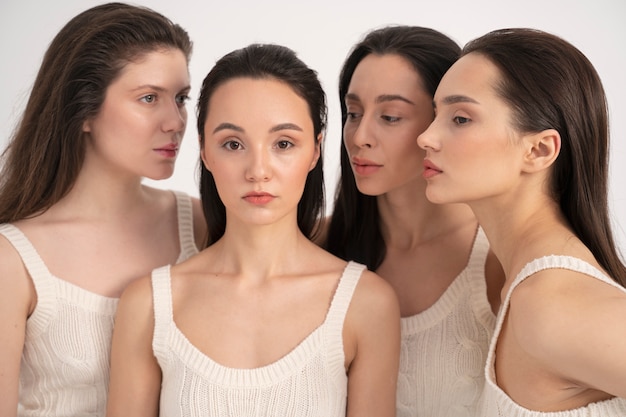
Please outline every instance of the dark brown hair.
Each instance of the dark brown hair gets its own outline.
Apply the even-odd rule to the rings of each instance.
[[[205,144],[204,125],[210,109],[210,100],[216,89],[221,85],[234,78],[275,79],[288,85],[307,102],[314,130],[314,140],[325,131],[327,120],[326,96],[316,73],[297,57],[295,52],[284,46],[269,44],[254,44],[231,52],[219,59],[204,79],[197,106],[197,126],[201,147]],[[318,231],[320,219],[323,215],[324,207],[324,183],[323,179],[322,144],[320,144],[320,156],[316,165],[308,174],[303,193],[298,205],[297,221],[300,229],[308,238],[313,238]],[[200,194],[208,229],[208,238],[207,245],[214,243],[224,234],[226,226],[226,212],[225,207],[218,194],[213,175],[200,162]]]
[[[384,55],[392,54],[400,56],[412,65],[416,73],[420,75],[427,92],[432,97],[443,75],[457,59],[460,53],[460,48],[452,39],[433,29],[414,26],[391,26],[372,31],[353,47],[342,68],[339,81],[339,96],[342,118],[342,127],[347,121],[347,111],[345,98],[354,72],[359,63],[369,54]],[[370,270],[376,270],[385,258],[386,249],[380,228],[380,220],[376,197],[363,194],[357,188],[355,178],[353,173],[342,133],[341,154],[341,176],[338,183],[334,204],[334,209],[329,226],[325,247],[330,252],[346,260],[354,260],[367,265]]]
[[[49,208],[67,194],[73,186],[83,163],[85,150],[83,122],[99,113],[108,87],[126,64],[148,53],[161,48],[174,48],[182,51],[189,62],[192,44],[186,31],[160,14],[147,8],[118,3],[108,3],[88,9],[71,19],[53,39],[45,54],[22,117],[2,157],[3,166],[0,172],[0,223],[11,222],[37,215]]]
[[[483,55],[499,68],[501,75],[500,83],[496,87],[499,94],[510,106],[513,112],[514,128],[523,133],[532,133],[550,129],[556,129],[561,137],[561,150],[553,166],[551,174],[550,191],[565,217],[576,234],[591,251],[601,266],[619,283],[626,286],[626,269],[617,251],[612,234],[608,211],[609,137],[608,112],[606,97],[601,81],[594,67],[581,51],[560,37],[539,30],[520,28],[493,31],[468,43],[461,54],[477,53]]]

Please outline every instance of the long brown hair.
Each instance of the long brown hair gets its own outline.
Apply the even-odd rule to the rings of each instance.
[[[186,31],[160,14],[147,8],[118,3],[108,3],[88,9],[71,19],[53,39],[45,54],[23,115],[2,157],[2,167],[0,173],[0,223],[11,222],[37,215],[49,208],[67,194],[74,185],[84,160],[85,144],[82,130],[84,121],[98,114],[108,87],[127,63],[160,48],[173,48],[181,50],[189,61],[192,44]]]
[[[513,112],[513,122],[517,130],[524,133],[533,133],[548,129],[556,129],[561,137],[561,151],[554,164],[551,176],[551,193],[577,236],[591,251],[601,266],[618,282],[626,286],[626,268],[619,256],[612,233],[608,210],[609,132],[607,100],[601,81],[594,67],[582,52],[566,41],[554,35],[537,30],[523,28],[519,29],[504,29],[491,32],[468,43],[461,54],[478,53],[486,57],[499,68],[502,79],[497,88],[498,93],[510,106]]]

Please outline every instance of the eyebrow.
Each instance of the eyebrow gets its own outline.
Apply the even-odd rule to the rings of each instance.
[[[394,94],[382,94],[384,95],[377,96],[375,100],[376,103],[379,103],[395,101],[400,101],[405,102],[409,104],[414,105],[415,103],[407,98],[400,95]],[[361,101],[358,95],[351,93],[347,93],[345,97],[346,100]]]
[[[149,89],[154,90],[158,92],[163,92],[167,91],[167,89],[163,87],[155,85],[149,84],[145,84],[137,87],[132,90],[136,91],[144,89]],[[192,86],[188,85],[184,87],[179,91],[188,91],[192,88],[190,87]]]
[[[459,103],[465,103],[480,104],[478,101],[470,97],[462,95],[453,95],[445,97],[441,100],[443,104],[449,105]],[[436,103],[433,99],[433,107],[436,108]]]
[[[272,127],[269,131],[271,133],[277,132],[283,130],[289,130],[304,131],[298,125],[291,123],[282,123]],[[212,133],[214,134],[222,130],[232,130],[243,133],[244,129],[241,127],[231,123],[226,122],[220,124],[214,129]]]

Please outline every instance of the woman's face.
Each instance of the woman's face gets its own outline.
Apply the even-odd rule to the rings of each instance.
[[[369,54],[357,66],[353,74],[344,100],[347,108],[347,118],[343,130],[345,144],[359,191],[367,195],[378,196],[406,186],[415,193],[415,182],[423,182],[420,176],[424,152],[416,145],[416,137],[426,129],[433,118],[432,98],[426,91],[420,76],[408,61],[398,55],[392,54],[381,55]]]
[[[129,177],[146,177],[157,180],[167,178],[172,175],[177,154],[184,135],[187,119],[186,103],[190,87],[187,61],[183,53],[177,49],[161,49],[144,54],[140,59],[125,65],[116,78],[107,88],[104,101],[98,114],[84,123],[83,128],[90,138],[87,143],[86,164],[96,164],[99,172],[110,172]]]
[[[417,143],[427,152],[423,165],[423,175],[427,182],[426,196],[429,200],[436,203],[466,203],[511,192],[522,172],[523,151],[521,136],[511,127],[512,113],[507,103],[502,100],[495,89],[501,77],[498,68],[488,59],[480,54],[470,53],[455,63],[444,76],[437,89],[434,100],[436,116],[429,128],[419,136]]]
[[[271,78],[258,79],[244,78],[235,78],[221,85],[215,90],[208,103],[209,109],[204,127],[204,144],[201,154],[205,166],[213,175],[219,195],[226,209],[229,222],[234,218],[249,224],[270,224],[286,217],[297,224],[297,206],[301,198],[309,171],[315,167],[320,155],[320,138],[316,138],[308,104],[287,84]]]

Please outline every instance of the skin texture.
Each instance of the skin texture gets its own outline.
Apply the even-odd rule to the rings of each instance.
[[[376,196],[382,223],[381,227],[387,248],[386,258],[376,272],[386,279],[394,288],[399,299],[403,317],[415,315],[427,309],[436,302],[466,265],[476,231],[477,222],[469,207],[462,205],[440,205],[432,203],[425,198],[426,183],[420,174],[425,152],[417,146],[416,139],[433,121],[432,98],[425,90],[421,77],[405,58],[394,54],[377,55],[369,54],[356,66],[345,99],[348,115],[344,128],[344,141],[353,165],[353,170],[359,191],[367,195]],[[487,261],[488,281],[493,310],[497,311],[502,275],[496,260],[492,255]]]
[[[483,55],[470,53],[456,62],[441,81],[434,100],[437,116],[432,125],[417,140],[427,154],[425,158],[438,168],[428,174],[427,197],[439,203],[468,202],[483,226],[507,276],[502,295],[506,294],[512,281],[524,265],[535,258],[550,254],[567,255],[579,258],[602,270],[593,255],[573,233],[546,187],[552,166],[560,151],[562,139],[554,128],[532,133],[517,132],[511,125],[511,110],[493,89],[500,77],[499,69]],[[515,402],[529,409],[541,411],[558,411],[576,408],[615,396],[626,397],[626,363],[623,359],[626,352],[625,323],[615,318],[626,315],[626,295],[623,291],[583,274],[567,270],[549,269],[532,275],[515,289],[497,346],[496,375],[498,384]]]
[[[307,103],[287,85],[272,79],[235,78],[218,87],[209,102],[209,113],[204,127],[205,141],[201,154],[205,166],[213,175],[227,214],[226,230],[222,238],[196,256],[172,268],[172,283],[174,319],[178,328],[197,349],[221,365],[236,368],[257,368],[279,360],[300,343],[323,322],[338,281],[346,263],[321,249],[300,232],[297,225],[297,207],[307,175],[319,158],[321,137],[315,137]],[[399,309],[392,289],[374,273],[364,271],[346,315],[343,335],[346,371],[348,376],[348,416],[392,416],[395,412],[395,380],[397,375],[399,348]],[[161,373],[151,348],[154,323],[150,280],[147,276],[128,288],[120,301],[113,344],[110,395],[107,415],[155,416],[158,412]]]
[[[140,184],[142,176],[158,179],[170,176],[174,167],[175,157],[162,155],[154,149],[173,143],[180,145],[187,118],[184,101],[190,87],[185,56],[179,50],[157,50],[126,66],[109,88],[101,112],[93,119],[85,122],[86,157],[75,185],[65,197],[41,215],[14,223],[30,240],[53,275],[93,293],[108,297],[118,297],[129,283],[159,265],[176,261],[180,252],[178,236],[175,198],[171,192],[153,189]],[[19,370],[24,341],[26,321],[37,305],[37,296],[31,280],[14,248],[1,236],[0,241],[0,309],[3,319],[0,323],[0,404],[0,415],[15,416],[17,411]],[[193,200],[197,245],[201,244],[205,229],[199,201]]]

